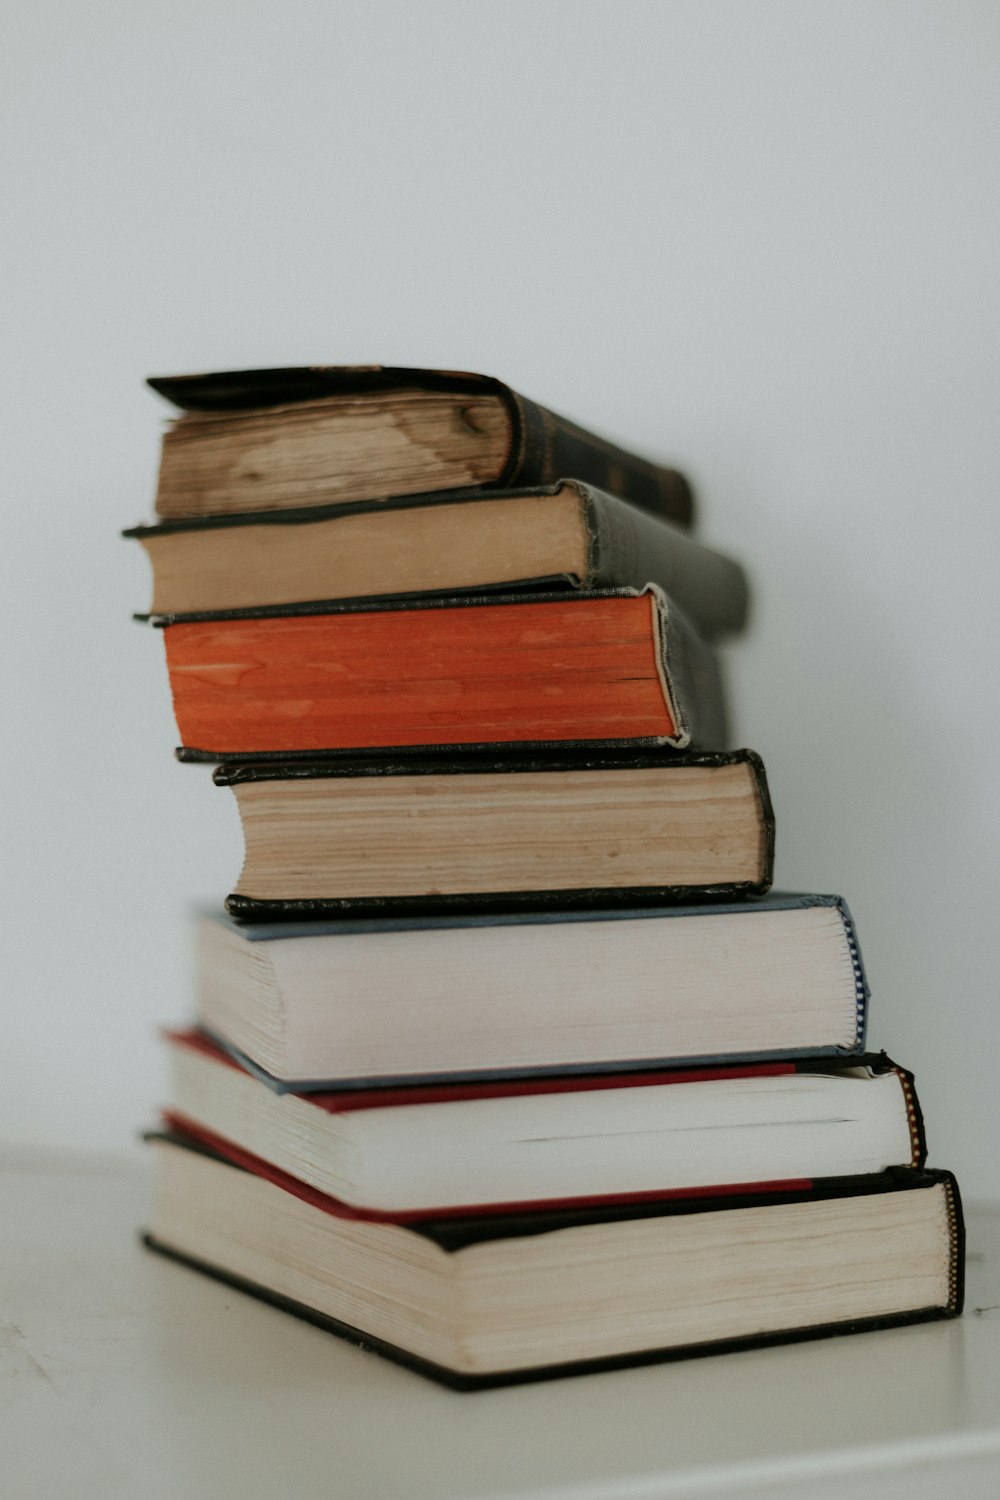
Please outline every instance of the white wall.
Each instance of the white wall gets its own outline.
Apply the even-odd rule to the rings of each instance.
[[[20,0],[5,6],[2,409],[8,418],[2,507],[6,1002],[0,1104],[5,1139],[126,1146],[162,1088],[153,1025],[187,1014],[186,904],[227,891],[240,863],[235,808],[202,771],[177,765],[159,638],[128,620],[148,600],[145,561],[116,531],[149,515],[164,405],[142,387],[144,374],[285,363],[371,361],[485,369],[583,422],[687,468],[700,488],[702,535],[743,557],[757,585],[753,634],[729,654],[740,735],[768,762],[778,819],[778,883],[846,893],[858,922],[873,984],[872,1039],[918,1073],[935,1161],[956,1168],[970,1197],[1000,1194],[994,1071],[1000,1050],[996,646],[1000,476],[997,143],[1000,120],[1000,9],[984,0],[687,0],[336,3],[332,0],[176,0],[167,6]]]

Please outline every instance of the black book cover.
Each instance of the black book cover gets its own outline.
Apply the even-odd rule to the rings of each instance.
[[[650,511],[577,479],[565,479],[553,484],[507,489],[462,489],[310,507],[180,518],[127,528],[122,535],[155,546],[158,539],[181,533],[210,534],[261,526],[279,534],[289,528],[322,527],[328,548],[336,545],[337,523],[358,515],[388,515],[414,509],[457,509],[460,524],[462,506],[554,496],[566,487],[578,494],[584,518],[588,542],[586,570],[581,576],[541,574],[491,585],[499,595],[517,590],[641,588],[652,582],[668,593],[707,641],[741,629],[746,622],[749,604],[747,578],[741,566]],[[385,590],[373,595],[294,601],[314,605],[348,603],[367,597],[410,599],[425,595],[471,595],[488,591],[485,585],[403,592]],[[260,613],[281,614],[290,604],[261,605]],[[214,609],[216,617],[239,616],[240,610]],[[150,613],[135,615],[138,620],[150,619]],[[186,614],[171,614],[172,619],[184,619]]]
[[[747,1208],[929,1189],[940,1185],[945,1187],[949,1228],[948,1298],[946,1305],[774,1331],[765,1331],[753,1336],[630,1352],[619,1355],[472,1375],[433,1362],[263,1286],[175,1248],[148,1232],[142,1236],[145,1246],[362,1347],[373,1350],[456,1390],[472,1390],[710,1355],[957,1317],[962,1311],[964,1296],[965,1231],[958,1183],[950,1171],[900,1168],[862,1177],[824,1178],[801,1190],[672,1199],[625,1207],[606,1206],[412,1222],[395,1232],[419,1234],[450,1255],[477,1244],[540,1235],[616,1220],[702,1214]],[[209,1157],[238,1172],[247,1169],[227,1161],[203,1144],[173,1132],[150,1132],[147,1137]]]
[[[234,788],[249,782],[387,776],[557,773],[667,767],[722,767],[746,763],[753,778],[764,836],[759,879],[693,886],[663,885],[463,893],[270,900],[233,893],[226,898],[226,910],[246,922],[299,920],[325,916],[442,916],[450,913],[485,914],[496,912],[563,912],[601,908],[626,908],[678,902],[715,902],[743,896],[767,894],[773,878],[775,822],[763,761],[753,750],[680,754],[667,751],[615,749],[574,749],[560,744],[552,754],[473,754],[394,760],[333,758],[321,761],[224,763],[215,768],[215,784]]]
[[[548,484],[562,478],[576,477],[610,491],[685,527],[693,520],[693,499],[688,481],[675,469],[652,463],[582,428],[523,396],[496,378],[475,373],[404,367],[337,365],[281,368],[150,378],[147,385],[182,410],[205,411],[245,410],[338,396],[410,388],[496,396],[504,403],[511,421],[512,435],[507,461],[492,485],[502,488]]]

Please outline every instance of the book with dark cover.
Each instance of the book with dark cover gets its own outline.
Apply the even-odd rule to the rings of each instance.
[[[220,765],[215,782],[233,788],[243,822],[246,857],[238,888],[226,900],[229,911],[249,920],[355,913],[422,913],[640,905],[685,900],[714,900],[767,891],[773,878],[774,820],[763,764],[752,750],[681,755],[665,750],[573,752],[560,747],[559,755],[438,757]]]
[[[648,1071],[386,1087],[277,1095],[202,1033],[169,1031],[164,1036],[171,1070],[167,1123],[222,1150],[246,1155],[285,1172],[365,1216],[399,1223],[421,1218],[653,1200],[677,1195],[760,1191],[764,1187],[794,1187],[819,1177],[854,1175],[925,1164],[926,1143],[912,1075],[883,1055]]]
[[[706,1063],[719,1066],[813,1056],[856,1058],[864,1048],[868,990],[854,926],[841,898],[785,894],[710,905],[476,913],[472,914],[351,916],[250,924],[214,910],[196,922],[197,1019],[202,1028],[275,1092],[322,1091],[671,1069]]]
[[[155,571],[151,614],[219,613],[250,608],[280,612],[282,606],[370,597],[401,597],[424,592],[448,595],[487,589],[599,589],[657,584],[671,597],[707,640],[742,628],[747,617],[747,579],[738,564],[652,513],[574,478],[548,486],[496,491],[469,490],[259,513],[184,518],[126,530],[146,549]]]
[[[160,1159],[158,1203],[145,1243],[151,1248],[453,1387],[470,1389],[953,1317],[963,1309],[964,1231],[957,1182],[948,1172],[905,1169],[862,1177],[828,1178],[791,1190],[509,1214],[429,1219],[398,1226],[344,1215],[328,1197],[271,1169],[250,1170],[186,1136],[155,1134],[150,1137]]]
[[[495,595],[290,607],[279,615],[256,611],[154,618],[163,631],[182,760],[247,760],[342,755],[468,751],[561,745],[607,747],[654,746],[723,748],[727,742],[724,695],[716,656],[659,588]]]
[[[484,487],[510,488],[550,484],[559,479],[574,477],[608,490],[683,526],[691,524],[693,505],[690,487],[681,473],[632,454],[527,399],[493,377],[466,372],[370,365],[362,366],[313,366],[150,378],[147,384],[183,411],[205,415],[296,407],[338,399],[404,396],[411,392],[436,392],[455,397],[455,419],[472,440],[487,424],[479,420],[478,407],[496,403],[502,410],[506,433],[495,458],[478,465],[476,483]],[[430,469],[423,479],[415,478],[413,493],[444,488]],[[397,492],[378,487],[377,478],[370,478],[360,497]],[[267,509],[253,500],[253,479],[248,479],[246,509]]]

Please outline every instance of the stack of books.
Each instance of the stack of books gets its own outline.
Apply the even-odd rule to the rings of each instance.
[[[199,917],[196,1027],[167,1033],[173,1097],[156,1132],[158,1202],[146,1242],[153,1248],[458,1387],[491,1384],[956,1315],[962,1299],[962,1216],[954,1177],[926,1169],[923,1124],[909,1073],[863,1050],[868,992],[851,917],[838,896],[771,894],[774,822],[761,758],[728,745],[716,643],[744,624],[748,596],[741,568],[691,536],[691,494],[682,476],[619,450],[485,377],[427,370],[335,367],[153,380],[181,412],[165,434],[155,524],[133,529],[153,563],[152,621],[162,628],[183,760],[213,760],[242,817],[246,862],[225,908]]]

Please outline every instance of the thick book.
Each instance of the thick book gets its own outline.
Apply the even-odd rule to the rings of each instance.
[[[684,1067],[694,1062],[739,1063],[818,1054],[854,1056],[864,1048],[868,990],[854,926],[843,900],[836,896],[786,894],[707,906],[509,913],[245,924],[221,913],[199,916],[195,930],[198,1023],[275,1087],[300,1091],[376,1087],[397,1084]]]
[[[723,748],[727,742],[724,697],[716,657],[663,592],[654,585],[641,589],[466,596],[289,607],[278,615],[268,611],[153,617],[163,631],[181,758],[205,760],[300,757],[336,754],[486,749],[498,746],[617,745]]]
[[[527,399],[493,377],[464,372],[370,365],[286,368],[155,378],[147,383],[182,411],[164,436],[155,510],[163,518],[296,508],[475,486],[505,488],[541,485],[572,476],[611,491],[685,526],[691,523],[693,497],[681,473],[632,454]]]
[[[245,856],[237,887],[227,900],[228,910],[249,920],[351,912],[437,912],[450,909],[592,906],[719,898],[767,891],[772,877],[774,824],[763,764],[752,751],[679,756],[665,749],[504,757],[438,757],[221,765],[213,779],[233,790],[243,825]]]
[[[201,517],[132,528],[124,534],[140,541],[154,568],[151,614],[176,614],[264,608],[274,610],[293,604],[362,598],[514,588],[585,589],[659,584],[707,639],[740,629],[746,620],[748,592],[745,575],[738,564],[652,513],[574,478],[547,487],[493,492],[470,490],[251,515]]]
[[[818,1177],[854,1175],[925,1164],[925,1141],[912,1076],[884,1056],[623,1073],[297,1094],[275,1092],[200,1032],[165,1033],[170,1063],[170,1101],[163,1114],[170,1125],[214,1145],[248,1154],[370,1216],[400,1221],[422,1216],[516,1211],[528,1206],[565,1207],[597,1202],[635,1202],[683,1193],[793,1187]]]
[[[451,1386],[472,1388],[953,1317],[963,1308],[964,1236],[958,1186],[950,1173],[911,1170],[818,1181],[797,1191],[673,1199],[654,1203],[419,1220],[403,1225],[346,1216],[336,1201],[259,1163],[237,1163],[182,1136],[154,1138],[158,1161],[156,1204],[146,1242],[150,1247]]]

